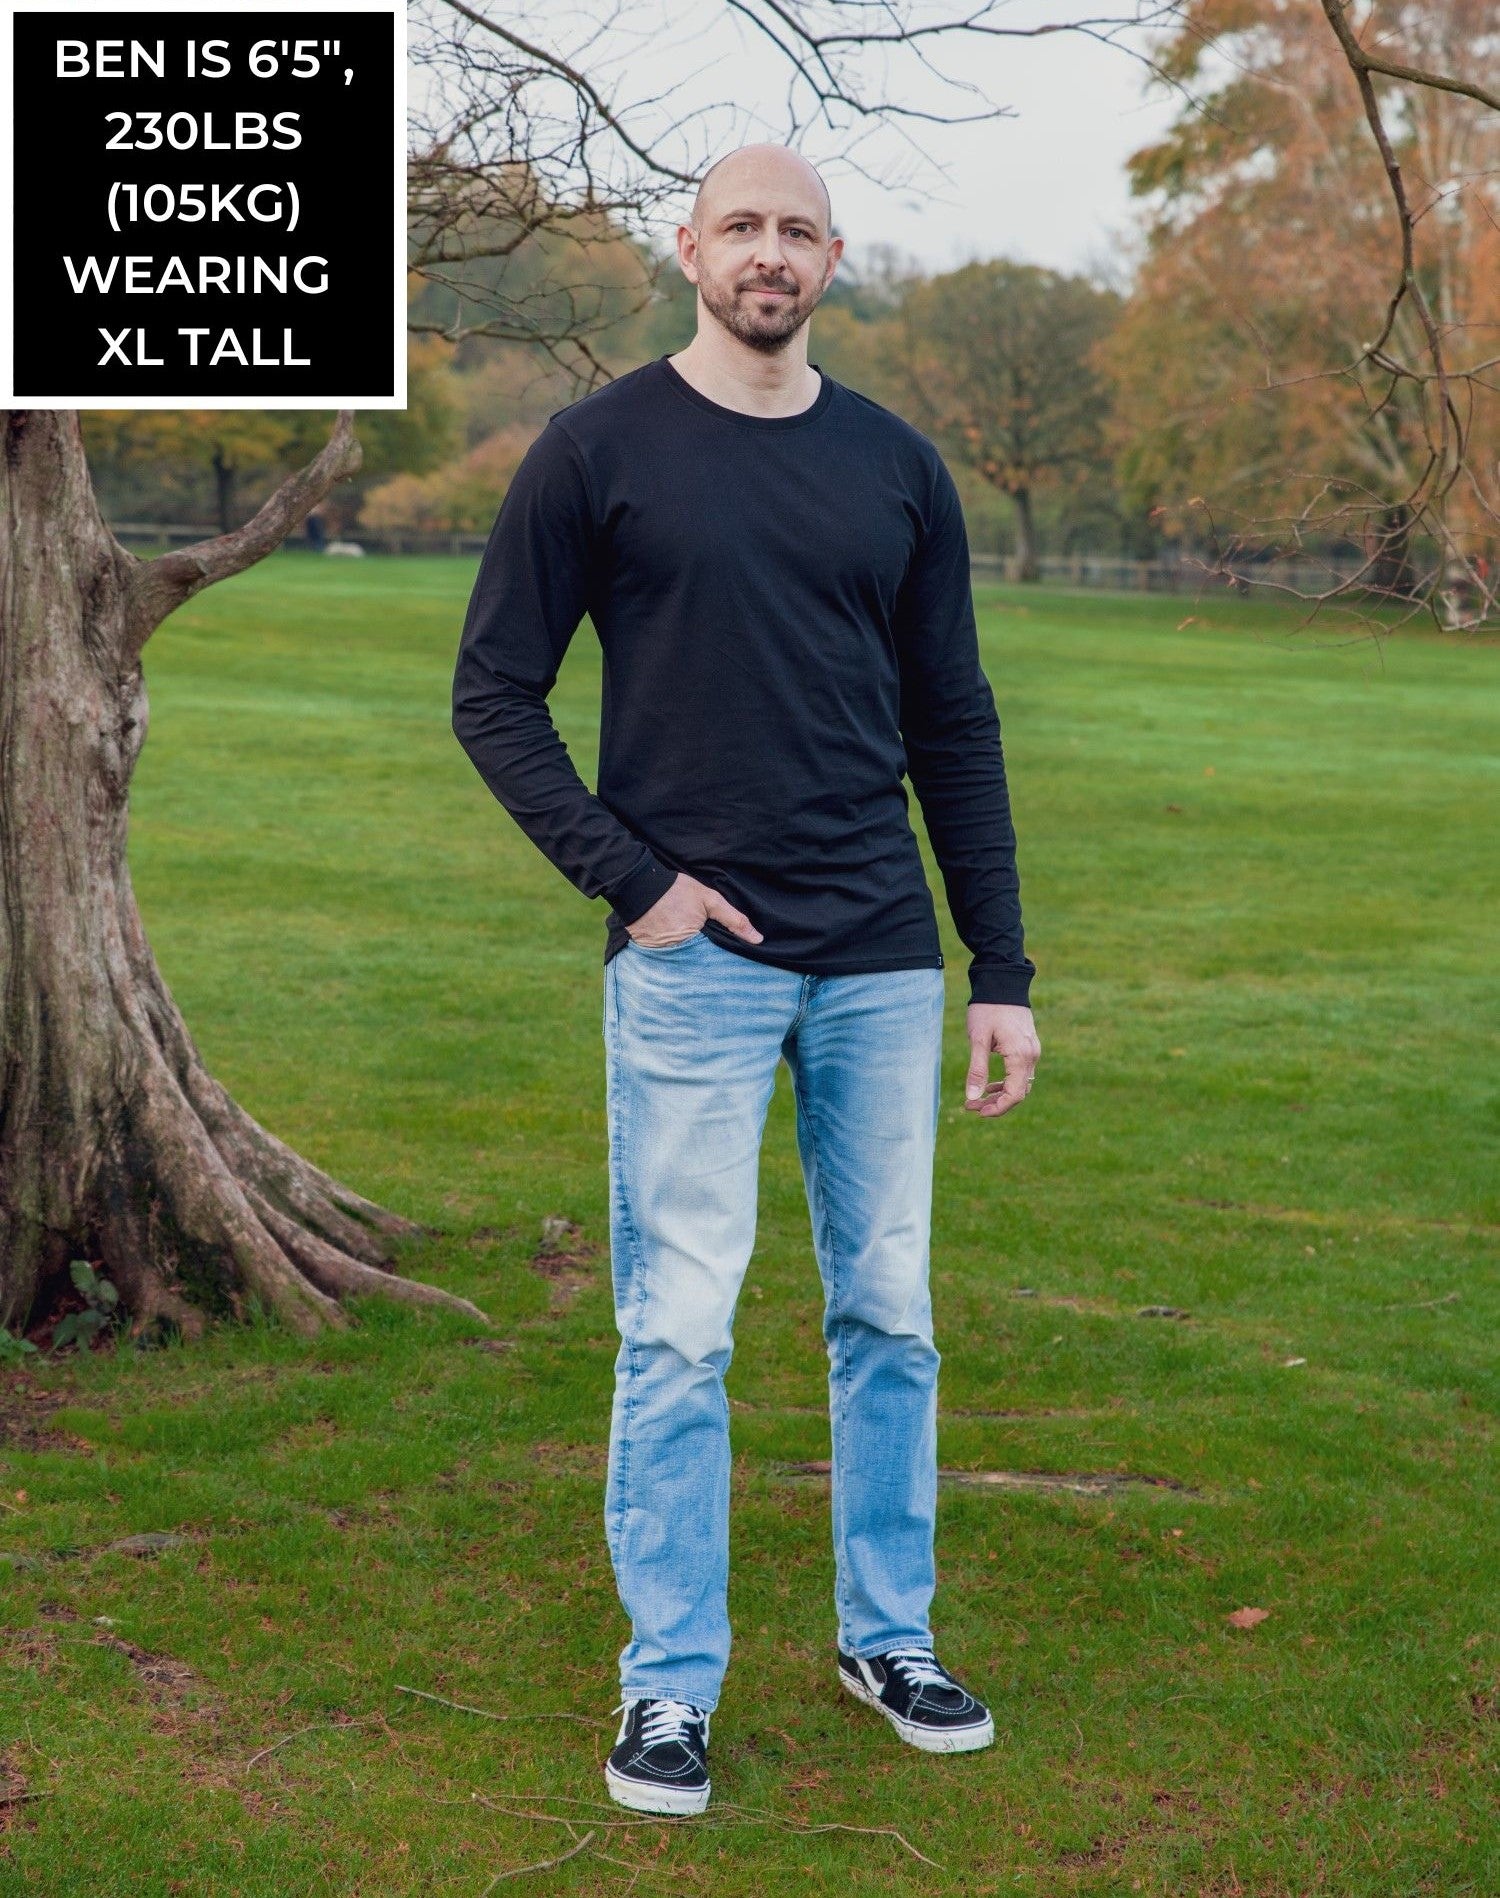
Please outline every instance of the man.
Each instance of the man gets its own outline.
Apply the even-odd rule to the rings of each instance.
[[[916,789],[959,933],[971,951],[967,1110],[992,1120],[1025,1098],[1038,1057],[998,717],[978,657],[964,522],[952,478],[925,436],[808,363],[807,324],[842,254],[821,177],[787,148],[756,144],[713,165],[678,236],[680,268],[698,290],[695,340],[555,413],[526,456],[500,509],[468,610],[454,684],[453,728],[487,784],[524,831],[581,891],[609,898],[603,1010],[617,1359],[605,1508],[608,1545],[632,1637],[621,1654],[622,1726],[605,1774],[613,1798],[645,1812],[700,1813],[708,1803],[707,1739],[727,1660],[728,1416],[724,1387],[735,1302],[754,1242],[758,1149],[780,1059],[794,1078],[799,1148],[825,1295],[833,1456],[838,1680],[925,1751],[971,1750],[993,1740],[990,1712],[936,1660],[927,1614],[934,1586],[937,1364],[928,1291],[928,1251],[944,996],[940,939],[901,777]],[[597,797],[579,779],[545,706],[565,651],[586,611],[604,648],[604,695]]]

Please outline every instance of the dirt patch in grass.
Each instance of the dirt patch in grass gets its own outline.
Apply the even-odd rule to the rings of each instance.
[[[12,1747],[0,1752],[0,1834],[10,1829],[24,1816],[28,1801],[33,1797],[29,1784],[19,1765],[19,1747]]]
[[[51,1629],[33,1627],[0,1632],[0,1658],[7,1666],[35,1669],[39,1674],[48,1672],[57,1659],[58,1637]]]
[[[71,1401],[71,1394],[65,1390],[44,1387],[23,1376],[15,1376],[0,1385],[0,1451],[90,1451],[95,1447],[81,1436],[49,1427],[47,1418]]]
[[[1102,1835],[1088,1847],[1062,1853],[1053,1862],[1061,1869],[1076,1871],[1118,1870],[1132,1847],[1141,1844],[1154,1845],[1168,1836],[1191,1837],[1205,1844],[1215,1839],[1217,1827],[1205,1814],[1199,1801],[1189,1793],[1160,1789],[1150,1793],[1152,1809],[1118,1834]]]
[[[477,1226],[470,1234],[465,1242],[473,1250],[486,1250],[510,1240],[518,1234],[520,1228],[514,1225],[500,1226],[489,1224]]]
[[[129,1661],[137,1681],[156,1701],[179,1702],[198,1686],[198,1677],[187,1664],[167,1655],[154,1654],[108,1632],[101,1632],[94,1637],[94,1643],[122,1655]]]
[[[538,1468],[550,1475],[603,1477],[607,1463],[607,1446],[599,1443],[570,1444],[549,1440],[540,1440],[531,1447],[531,1458]]]
[[[551,1215],[542,1221],[542,1245],[529,1261],[530,1269],[550,1284],[549,1311],[556,1312],[566,1309],[584,1288],[596,1279],[599,1248],[584,1238],[581,1228],[559,1215]]]
[[[1481,1221],[1417,1216],[1366,1210],[1318,1210],[1186,1195],[1180,1197],[1183,1204],[1250,1215],[1254,1217],[1333,1229],[1408,1231],[1430,1229],[1463,1234],[1500,1235],[1500,1225]]]
[[[1004,1471],[942,1469],[938,1473],[940,1481],[956,1485],[1012,1490],[1064,1492],[1096,1496],[1142,1487],[1167,1490],[1188,1497],[1197,1497],[1200,1493],[1177,1479],[1160,1475],[1120,1471],[1086,1472]],[[780,1464],[778,1474],[795,1478],[825,1478],[831,1475],[831,1463],[827,1460]]]
[[[955,1407],[941,1406],[938,1413],[939,1422],[971,1420],[1042,1421],[1059,1419],[1084,1420],[1115,1416],[1124,1406],[1122,1399],[1104,1406],[1047,1408],[962,1406]],[[827,1420],[829,1413],[827,1403],[809,1405],[765,1403],[732,1397],[728,1400],[731,1411],[769,1416],[804,1416]]]
[[[269,1456],[277,1461],[328,1446],[341,1435],[337,1419],[325,1414],[292,1426],[282,1432],[268,1452]]]

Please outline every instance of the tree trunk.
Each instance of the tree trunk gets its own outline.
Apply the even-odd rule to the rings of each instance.
[[[1024,582],[1036,582],[1039,578],[1035,531],[1030,492],[1028,488],[1018,488],[1011,491],[1015,510],[1016,541],[1015,564],[1015,579]]]
[[[1372,588],[1402,599],[1411,598],[1416,590],[1416,581],[1412,566],[1411,545],[1414,522],[1411,508],[1398,504],[1382,510],[1373,532],[1373,562],[1370,576]]]
[[[226,458],[221,445],[216,445],[212,459],[216,494],[216,515],[221,535],[228,535],[233,529],[232,508],[235,468]]]
[[[304,1333],[341,1320],[339,1296],[377,1290],[416,1302],[475,1307],[390,1272],[390,1242],[424,1230],[331,1179],[257,1124],[208,1073],[152,957],[133,893],[126,855],[128,786],[148,728],[140,652],[153,627],[186,597],[267,553],[359,456],[347,415],[319,459],[286,483],[241,533],[142,563],[119,546],[98,514],[75,413],[0,410],[0,1328],[19,1325],[80,1257],[115,1284],[136,1327],[166,1317],[194,1333],[208,1314],[240,1314],[258,1303]]]

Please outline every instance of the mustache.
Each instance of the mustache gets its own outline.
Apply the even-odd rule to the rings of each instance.
[[[793,284],[757,281],[740,286],[741,291],[756,290],[772,290],[781,291],[793,295],[797,294],[797,286]]]

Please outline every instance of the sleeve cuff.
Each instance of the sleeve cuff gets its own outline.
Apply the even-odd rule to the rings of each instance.
[[[620,921],[627,926],[646,913],[675,882],[678,872],[663,864],[649,850],[633,872],[607,893]]]
[[[1025,967],[970,965],[970,1003],[1030,1006],[1029,995],[1034,966],[1028,963]]]

